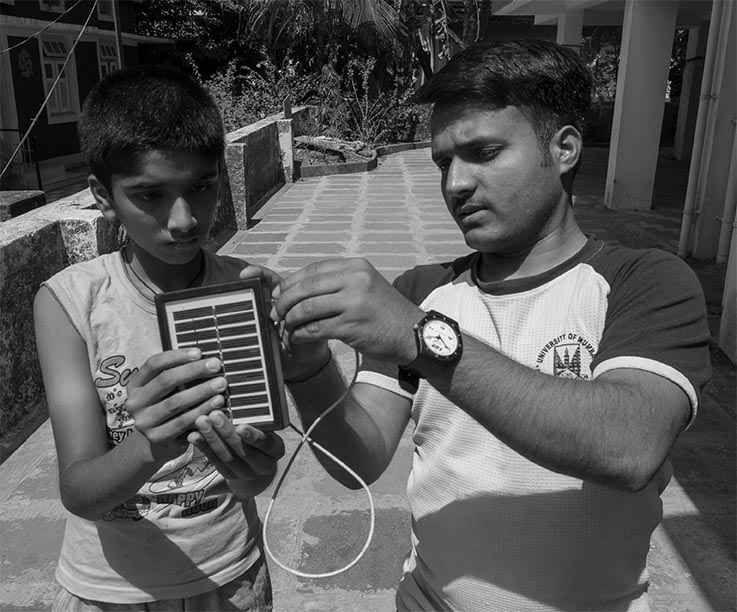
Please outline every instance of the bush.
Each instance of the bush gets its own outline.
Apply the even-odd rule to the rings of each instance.
[[[226,131],[232,131],[280,111],[286,98],[294,105],[310,104],[316,107],[307,126],[308,135],[321,135],[348,140],[360,140],[372,146],[395,142],[409,142],[428,138],[428,107],[410,102],[415,89],[409,84],[397,82],[390,91],[380,91],[374,81],[375,59],[357,57],[349,59],[340,75],[332,63],[324,65],[319,72],[302,73],[288,58],[280,70],[263,54],[256,70],[240,66],[233,60],[225,70],[203,81],[213,95],[222,113]]]

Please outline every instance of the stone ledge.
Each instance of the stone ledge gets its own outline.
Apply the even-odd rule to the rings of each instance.
[[[430,141],[421,141],[423,142],[401,143],[380,146],[376,148],[372,157],[365,162],[360,161],[330,164],[314,165],[307,166],[295,160],[294,164],[295,168],[295,178],[305,178],[370,171],[376,168],[378,164],[378,158],[395,153],[415,149],[426,148],[430,147]]]
[[[0,223],[19,216],[34,209],[40,208],[46,204],[46,195],[44,191],[34,190],[10,190],[6,191],[0,191]]]
[[[377,154],[380,157],[409,150],[425,148],[429,148],[431,145],[430,141],[417,141],[419,142],[405,143],[399,143],[380,146],[376,148]]]
[[[294,161],[295,169],[295,177],[300,178],[304,178],[324,176],[338,174],[343,174],[369,171],[375,169],[378,164],[378,155],[374,151],[372,157],[365,161],[350,162],[309,166],[303,164],[297,160]]]

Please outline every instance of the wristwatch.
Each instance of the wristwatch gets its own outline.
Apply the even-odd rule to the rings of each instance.
[[[448,367],[456,364],[461,358],[463,347],[459,326],[453,319],[431,309],[413,328],[418,352],[417,358],[408,365],[399,367],[399,376],[400,384],[410,392],[416,392],[420,378],[427,378],[440,373]]]

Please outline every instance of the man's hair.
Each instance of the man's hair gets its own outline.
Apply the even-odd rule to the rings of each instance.
[[[438,105],[468,101],[486,104],[495,109],[502,109],[508,106],[518,107],[530,120],[542,144],[547,144],[554,133],[563,125],[571,125],[583,132],[591,103],[592,82],[589,71],[574,51],[549,41],[534,39],[521,39],[479,43],[469,47],[454,56],[419,92],[419,101]]]
[[[109,189],[112,173],[128,174],[136,171],[141,155],[152,150],[178,150],[198,153],[213,159],[220,159],[225,147],[224,129],[220,112],[208,90],[190,76],[178,70],[160,66],[145,65],[114,72],[95,85],[85,101],[78,125],[78,132],[82,149],[91,172]]]

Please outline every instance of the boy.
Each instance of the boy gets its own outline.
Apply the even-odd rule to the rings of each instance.
[[[397,610],[497,610],[506,612],[572,610],[647,612],[647,557],[651,535],[663,516],[660,495],[673,473],[667,456],[678,435],[696,414],[700,390],[710,376],[705,301],[697,279],[685,263],[668,253],[607,245],[581,232],[572,208],[572,183],[582,153],[582,126],[590,105],[590,77],[576,53],[548,41],[522,40],[480,44],[461,51],[431,80],[424,101],[434,103],[431,121],[432,152],[446,206],[474,253],[452,262],[415,267],[391,285],[365,260],[333,260],[310,265],[282,280],[257,266],[242,273],[272,278],[275,318],[284,320],[288,343],[303,365],[290,389],[306,427],[346,389],[325,342],[336,337],[364,354],[358,378],[342,402],[311,435],[371,482],[385,470],[411,417],[415,450],[407,489],[412,518],[411,547],[396,596]],[[324,467],[350,487],[356,484],[326,460]]]
[[[253,497],[270,484],[285,447],[278,436],[245,426],[235,429],[223,413],[225,381],[220,375],[221,363],[216,359],[202,359],[198,350],[162,351],[153,297],[160,292],[236,280],[245,262],[211,254],[202,249],[216,210],[224,131],[219,112],[208,92],[191,77],[170,69],[145,66],[114,73],[96,85],[86,100],[79,125],[80,141],[92,173],[88,183],[100,210],[109,220],[119,220],[129,239],[121,250],[63,270],[41,285],[34,306],[37,344],[58,456],[61,497],[69,515],[56,576],[61,586],[54,611],[124,611],[176,609],[209,610],[271,610],[271,586],[260,547],[260,522]],[[183,391],[183,383],[205,380]]]

